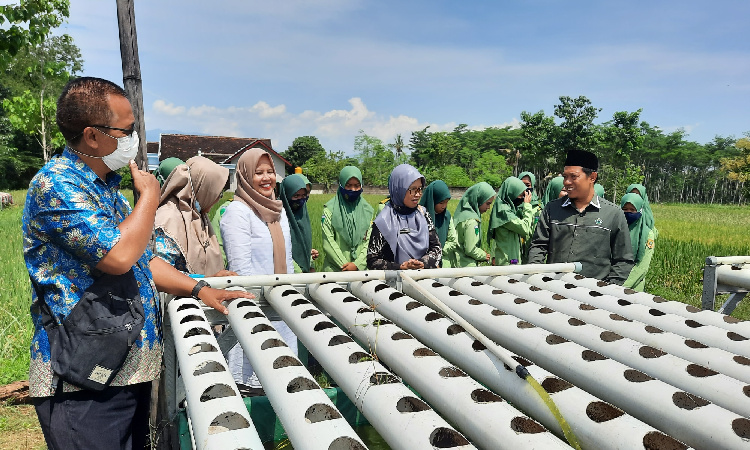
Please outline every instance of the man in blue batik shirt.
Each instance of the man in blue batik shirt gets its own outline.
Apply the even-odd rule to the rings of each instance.
[[[58,99],[57,124],[67,142],[64,152],[47,163],[31,181],[23,214],[24,257],[30,275],[56,319],[62,322],[97,276],[105,273],[119,275],[133,269],[143,303],[145,319],[140,337],[133,345],[123,365],[107,388],[100,392],[82,390],[57,378],[51,368],[49,339],[43,326],[35,290],[31,310],[34,333],[31,344],[30,389],[47,444],[52,449],[140,449],[147,445],[151,381],[158,377],[161,365],[162,339],[157,290],[181,296],[195,295],[207,305],[227,314],[223,301],[241,297],[253,298],[251,294],[213,289],[190,278],[151,253],[147,247],[152,234],[161,187],[154,176],[138,169],[133,161],[139,145],[132,108],[123,89],[107,80],[85,77],[69,82]],[[133,185],[140,198],[133,210],[119,190],[120,176],[113,171],[130,164]]]

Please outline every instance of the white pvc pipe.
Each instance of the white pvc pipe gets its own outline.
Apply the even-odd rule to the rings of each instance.
[[[717,283],[739,287],[746,290],[750,290],[750,268],[735,268],[731,266],[723,265],[716,268]]]
[[[480,448],[569,448],[567,444],[558,439],[533,420],[528,418],[443,358],[427,349],[422,343],[371,308],[365,308],[362,302],[344,302],[352,295],[335,284],[329,283],[318,287],[313,298],[359,340],[377,351],[377,357],[414,389],[442,415],[452,423]]]
[[[428,342],[432,349],[533,417],[562,437],[562,429],[540,397],[526,381],[518,377],[510,367],[506,366],[468,334],[450,320],[432,311],[412,298],[380,282],[372,281],[364,283],[351,283],[351,290],[357,297],[421,341]],[[543,369],[515,355],[518,362],[523,361],[526,368],[546,389],[574,431],[583,449],[650,448],[679,448],[680,443],[629,415],[613,409],[599,399]],[[605,411],[609,414],[597,414]]]
[[[479,302],[473,303],[471,297],[458,293],[452,294],[453,289],[429,280],[424,280],[419,283],[486,334],[504,347],[541,365],[562,378],[583,388],[638,418],[689,445],[701,448],[746,448],[745,427],[750,427],[750,420],[648,376],[632,378],[633,369],[570,341],[563,340],[551,333],[508,314],[493,314],[496,308]],[[416,293],[405,286],[406,294],[422,298]]]
[[[219,350],[219,346],[210,328],[198,301],[191,298],[176,298],[169,302],[167,309],[171,325],[177,358],[185,388],[188,414],[190,420],[194,445],[198,450],[240,448],[262,449],[263,445],[232,377],[228,370],[226,361]]]
[[[723,257],[713,257],[715,263],[718,264],[730,265],[733,264],[750,264],[750,256],[727,256]]]

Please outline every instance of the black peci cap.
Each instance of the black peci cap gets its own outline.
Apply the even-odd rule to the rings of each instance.
[[[596,171],[598,170],[598,158],[594,153],[586,151],[578,150],[570,150],[567,154],[564,166],[578,166]]]

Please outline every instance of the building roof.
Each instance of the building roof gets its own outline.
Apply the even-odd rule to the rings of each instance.
[[[172,134],[162,134],[160,138],[159,153],[159,159],[163,160],[170,157],[176,157],[185,161],[199,153],[203,156],[219,164],[228,163],[234,160],[246,150],[250,148],[260,147],[278,158],[291,168],[291,163],[281,156],[272,148],[270,139],[249,138]]]

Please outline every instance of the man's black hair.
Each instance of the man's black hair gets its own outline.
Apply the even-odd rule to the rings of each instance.
[[[56,121],[59,129],[68,143],[74,145],[80,142],[83,130],[87,127],[94,125],[108,125],[112,119],[112,113],[109,103],[109,96],[115,95],[127,98],[126,92],[119,86],[112,82],[104,79],[92,77],[81,77],[72,80],[65,86],[57,102],[57,108]]]

